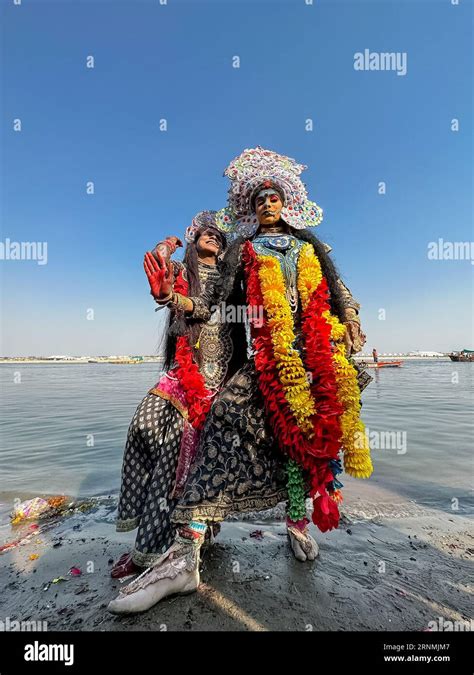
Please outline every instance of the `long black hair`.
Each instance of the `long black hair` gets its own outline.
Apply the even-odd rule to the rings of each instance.
[[[220,275],[213,288],[213,305],[225,301],[228,305],[237,307],[246,304],[246,299],[244,286],[245,282],[241,260],[241,246],[246,240],[239,235],[227,248],[223,257],[217,261]],[[286,226],[287,232],[300,240],[312,244],[320,262],[322,271],[328,285],[330,294],[329,301],[331,312],[344,322],[344,305],[341,288],[338,282],[339,276],[336,266],[330,257],[324,245],[309,229],[299,230]],[[171,369],[175,357],[177,336],[189,334],[191,345],[194,346],[199,336],[201,324],[189,319],[185,320],[181,313],[170,319],[166,342],[164,366],[166,370]],[[187,245],[183,263],[186,268],[186,273],[189,285],[189,295],[200,295],[201,291],[198,270],[197,241]],[[245,325],[239,321],[233,328],[234,354],[228,373],[236,371],[246,361],[246,350],[242,346],[246,344]]]
[[[198,340],[202,324],[190,318],[185,318],[182,312],[176,313],[170,312],[167,325],[165,326],[166,336],[164,366],[164,370],[167,371],[173,368],[176,351],[176,346],[178,337],[188,335],[190,339],[190,343],[195,359],[196,355],[195,346]],[[201,295],[202,290],[199,275],[199,259],[197,245],[199,238],[204,231],[211,230],[215,231],[221,244],[220,248],[220,252],[226,248],[226,240],[225,235],[216,228],[207,225],[199,230],[193,242],[189,242],[186,247],[182,263],[185,269],[185,274],[188,285],[188,296],[193,297],[197,297]],[[217,260],[217,264],[218,270],[221,262]]]
[[[312,244],[320,263],[323,274],[328,284],[330,295],[330,309],[340,320],[344,321],[344,305],[341,287],[338,282],[339,274],[336,266],[330,257],[324,245],[309,229],[299,230],[290,227],[285,224],[287,232],[298,239]],[[228,248],[221,263],[221,275],[216,288],[219,292],[219,300],[225,299],[232,294],[239,297],[235,297],[236,301],[240,300],[245,303],[245,295],[240,290],[243,276],[240,261],[240,247],[246,240],[239,235]]]
[[[290,228],[291,233],[297,238],[306,242],[312,244],[321,265],[321,269],[329,287],[330,297],[329,301],[330,303],[331,312],[337,316],[342,322],[345,320],[344,313],[344,305],[341,287],[338,282],[340,277],[336,266],[326,250],[324,245],[309,229],[297,230]]]

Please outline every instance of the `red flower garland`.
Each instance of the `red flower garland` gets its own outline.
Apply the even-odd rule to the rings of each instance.
[[[323,278],[302,315],[305,364],[312,377],[311,391],[315,400],[317,412],[314,416],[314,436],[310,439],[306,438],[298,426],[288,406],[279,378],[274,355],[270,331],[266,322],[251,322],[251,328],[255,351],[255,364],[259,379],[259,385],[272,428],[281,448],[304,469],[310,473],[310,495],[313,499],[313,521],[323,532],[338,526],[339,516],[337,505],[328,495],[327,484],[332,482],[333,476],[329,463],[331,459],[337,459],[341,443],[340,417],[343,411],[337,397],[337,387],[332,359],[332,347],[330,339],[331,326],[321,314],[329,309],[327,281]],[[243,256],[247,280],[247,302],[249,306],[250,316],[258,316],[257,310],[263,308],[263,300],[258,273],[259,262],[251,242],[245,242]]]
[[[318,433],[314,454],[326,456],[330,458],[336,458],[341,445],[341,436],[340,417],[344,410],[337,397],[337,385],[332,358],[332,347],[330,339],[331,327],[322,314],[329,308],[327,300],[328,292],[326,280],[323,278],[302,316],[302,330],[304,338],[305,365],[311,373],[311,391],[315,399],[318,419],[315,429]]]
[[[322,313],[330,309],[327,281],[324,276],[303,313],[302,328],[306,357],[306,364],[312,374],[311,390],[315,399],[319,424],[315,425],[321,435],[318,438],[322,452],[331,459],[337,459],[341,445],[341,417],[344,410],[337,397],[337,384],[332,357],[333,349],[331,341],[331,326]],[[333,481],[333,473],[329,470],[317,488],[320,495],[313,500],[313,520],[323,532],[338,526],[339,520],[339,511],[337,505],[328,495],[326,486]],[[309,493],[315,498],[314,489]]]
[[[200,372],[198,367],[194,360],[192,349],[189,342],[189,337],[185,335],[177,338],[175,361],[179,365],[173,369],[172,374],[177,377],[183,389],[188,410],[188,418],[190,423],[195,429],[200,430],[203,425],[212,403],[211,393],[206,387],[204,378]],[[181,269],[173,286],[174,291],[186,296],[188,295],[188,282],[184,279]]]

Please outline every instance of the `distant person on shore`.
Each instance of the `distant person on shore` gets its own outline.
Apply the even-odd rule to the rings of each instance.
[[[378,354],[376,348],[373,348],[372,353],[374,363],[378,363]]]

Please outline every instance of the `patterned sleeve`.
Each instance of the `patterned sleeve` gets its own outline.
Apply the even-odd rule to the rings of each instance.
[[[347,287],[342,281],[341,279],[338,279],[338,284],[341,290],[343,302],[345,309],[353,309],[356,315],[358,316],[360,308],[360,304],[352,295],[350,291]]]
[[[348,288],[339,277],[337,282],[341,291],[342,298],[345,310],[350,309],[354,310],[353,312],[349,312],[353,315],[353,320],[359,320],[358,316],[360,308],[360,304],[353,296],[351,292]],[[332,251],[332,247],[328,244],[323,242],[324,250],[325,248],[326,253],[330,253]]]
[[[211,312],[206,301],[203,297],[198,297],[190,297],[193,303],[193,308],[191,312],[186,312],[186,316],[195,320],[199,320],[205,322],[209,320],[211,316]]]

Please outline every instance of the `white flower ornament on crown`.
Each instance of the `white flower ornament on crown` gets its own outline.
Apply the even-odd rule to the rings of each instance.
[[[228,193],[228,206],[216,213],[216,223],[219,228],[226,232],[239,234],[247,238],[252,236],[258,229],[258,220],[253,208],[252,203],[258,189],[265,181],[269,181],[282,192],[285,202],[280,216],[287,224],[296,229],[303,229],[316,226],[322,221],[323,215],[322,209],[315,203],[308,199],[305,186],[299,177],[306,166],[298,163],[293,159],[258,146],[257,148],[245,150],[229,164],[224,173],[231,181]]]

